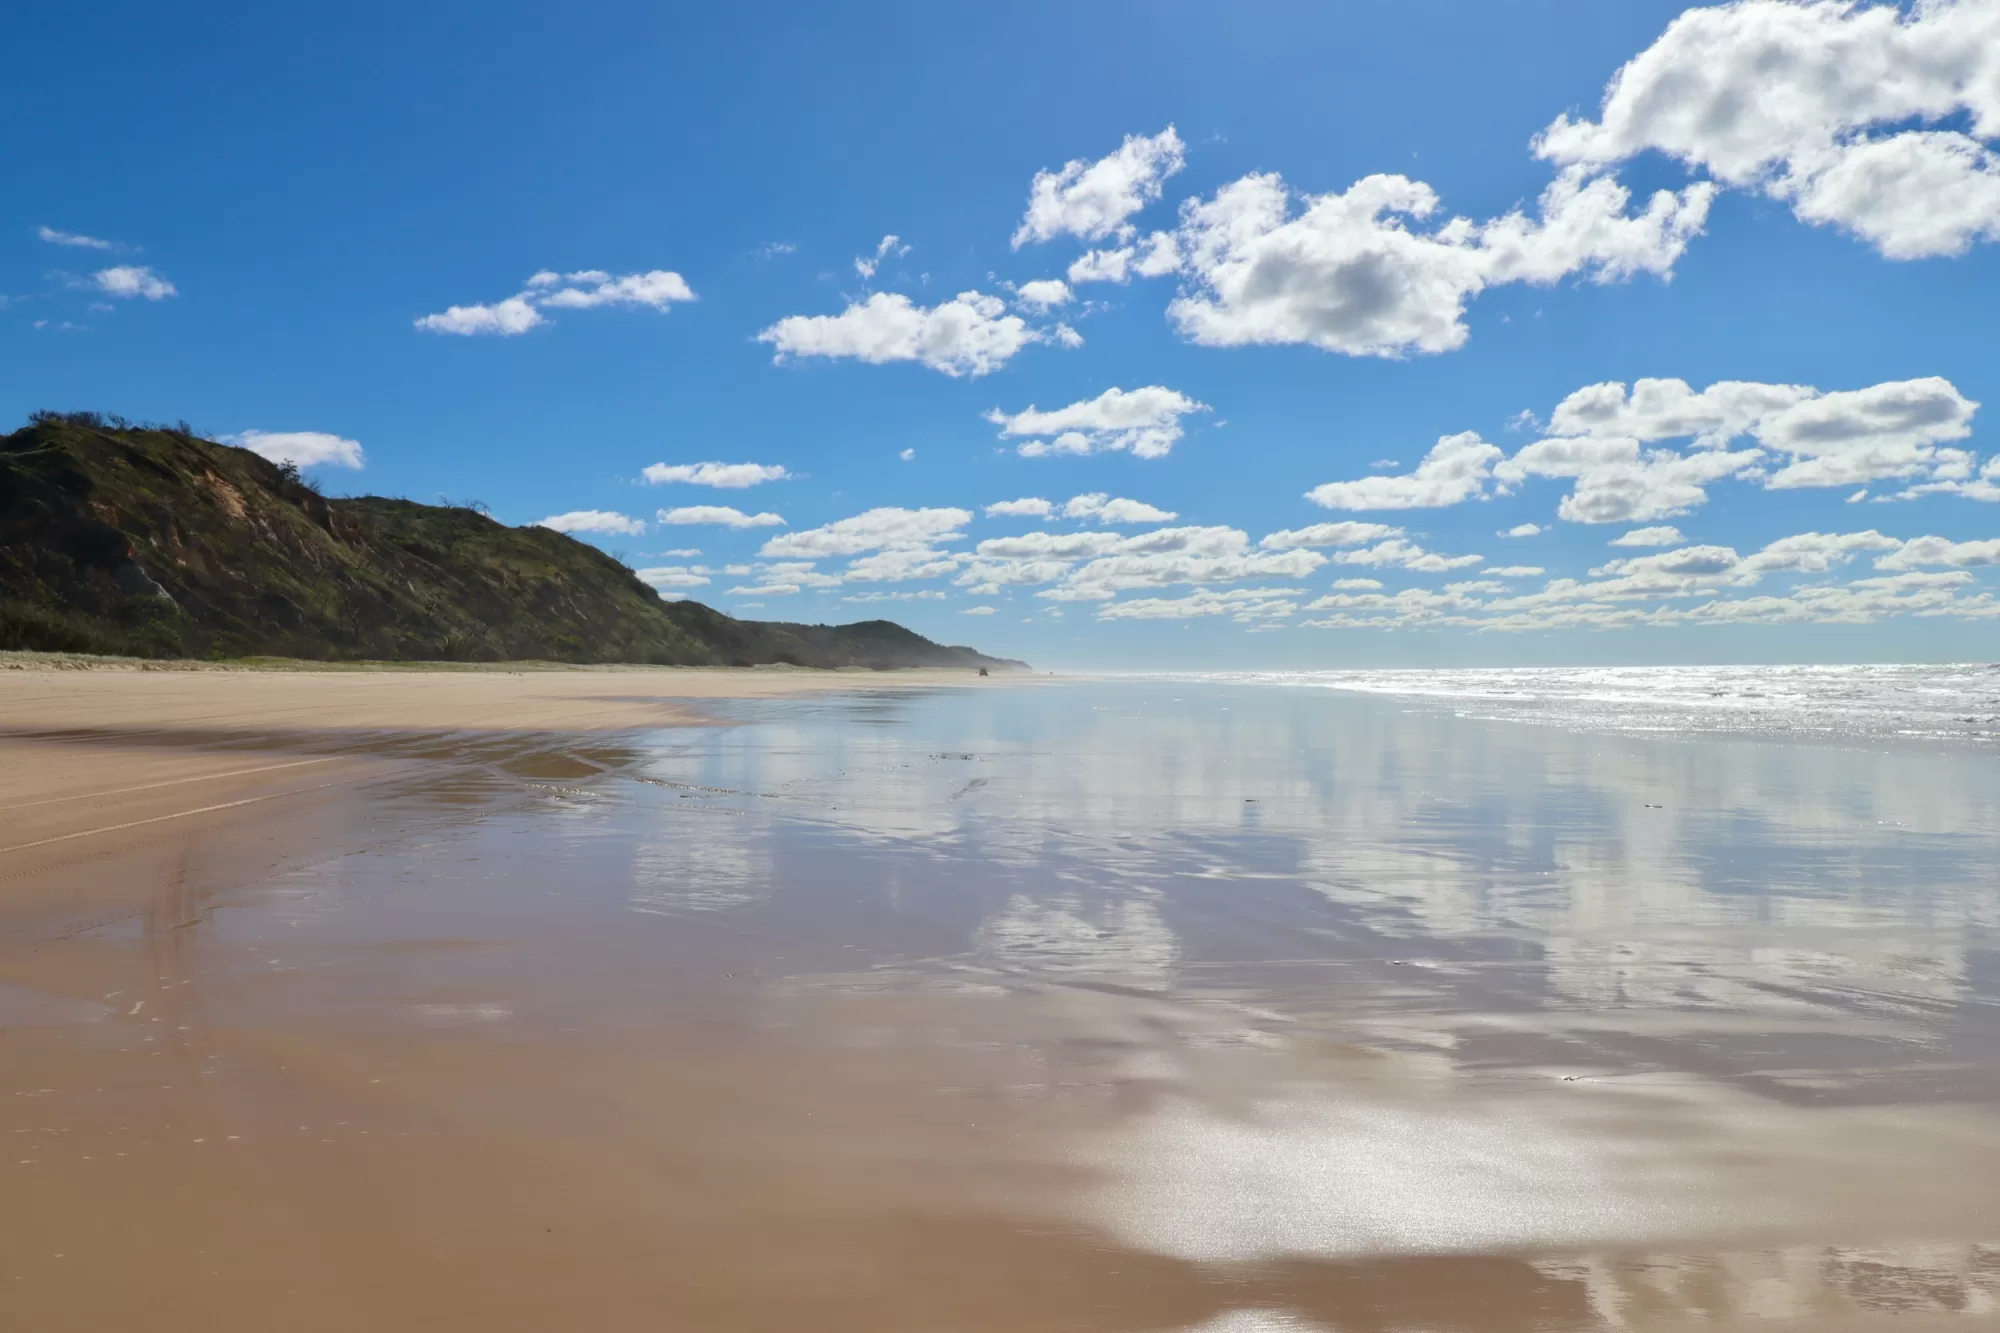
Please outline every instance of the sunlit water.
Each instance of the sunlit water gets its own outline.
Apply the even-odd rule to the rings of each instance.
[[[1805,736],[1856,740],[1899,737],[1993,743],[2000,740],[2000,664],[1939,665],[1685,666],[1233,672],[1179,677],[1189,680],[1313,688],[1422,700],[1460,716],[1538,722],[1595,731]]]

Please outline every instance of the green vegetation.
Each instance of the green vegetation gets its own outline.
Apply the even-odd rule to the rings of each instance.
[[[37,413],[28,426],[0,439],[0,649],[174,658],[288,657],[329,661],[522,661],[712,665],[788,664],[813,667],[1018,666],[965,648],[941,646],[887,620],[835,626],[740,621],[695,602],[665,603],[627,567],[595,548],[549,529],[506,527],[473,507],[373,497],[329,499],[294,469],[197,436],[186,427],[139,426],[89,413]]]

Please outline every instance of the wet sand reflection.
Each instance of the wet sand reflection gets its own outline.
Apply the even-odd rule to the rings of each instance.
[[[792,699],[728,705],[732,722],[597,739],[232,734],[66,737],[104,746],[339,756],[355,795],[268,823],[252,856],[240,831],[91,872],[155,888],[135,915],[37,890],[75,882],[75,867],[27,866],[0,925],[8,1202],[0,1211],[0,1305],[47,1329],[144,1316],[169,1328],[1381,1329],[1963,1328],[2000,1315],[1999,762],[1982,752],[1595,736],[1406,712],[1391,702],[1185,685],[1076,685],[1033,690]]]

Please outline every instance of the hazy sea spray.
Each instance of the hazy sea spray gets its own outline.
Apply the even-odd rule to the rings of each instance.
[[[2000,740],[2000,664],[1926,665],[1560,667],[1231,672],[1178,674],[1155,678],[1315,688],[1422,699],[1462,717],[1542,723],[1589,731],[1735,733],[1857,739],[1903,737],[1992,743]]]

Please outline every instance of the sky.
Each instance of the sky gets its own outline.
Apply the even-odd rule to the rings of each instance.
[[[38,6],[9,19],[10,109],[0,127],[0,422],[50,408],[174,422],[303,466],[330,492],[483,503],[503,523],[547,523],[621,556],[661,592],[749,617],[835,623],[879,616],[1041,666],[1111,669],[2000,658],[2000,358],[2000,0],[1874,6],[1761,0],[1710,8],[1573,0],[1467,3],[648,5],[581,0],[562,6],[488,3]]]

